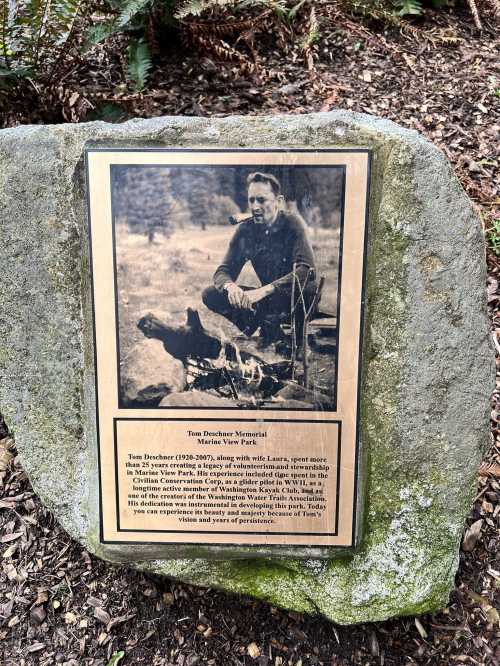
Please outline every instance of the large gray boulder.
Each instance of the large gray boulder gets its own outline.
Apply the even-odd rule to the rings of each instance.
[[[453,583],[462,528],[474,494],[476,469],[488,440],[488,397],[493,385],[493,360],[485,311],[484,245],[478,218],[441,152],[419,135],[387,121],[346,111],[303,116],[212,119],[165,118],[111,125],[100,122],[80,125],[19,127],[0,131],[0,302],[0,409],[15,435],[23,464],[36,490],[70,534],[97,555],[193,583],[252,595],[298,611],[319,612],[339,623],[381,620],[393,615],[418,613],[444,606]],[[366,324],[361,400],[361,437],[365,458],[365,517],[360,549],[347,557],[325,560],[284,558],[224,559],[224,553],[216,548],[191,549],[195,559],[171,560],[168,546],[129,545],[106,547],[99,543],[98,481],[88,247],[82,150],[88,140],[114,142],[122,146],[182,146],[369,147],[373,152],[368,251]]]

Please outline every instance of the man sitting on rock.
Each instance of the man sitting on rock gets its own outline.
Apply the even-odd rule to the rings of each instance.
[[[309,309],[316,291],[315,268],[313,251],[307,235],[306,223],[297,215],[285,210],[285,202],[278,179],[274,175],[263,173],[253,173],[248,176],[248,204],[252,217],[241,222],[234,233],[223,261],[214,274],[214,285],[205,289],[202,296],[204,304],[211,310],[226,317],[249,337],[260,327],[259,347],[264,348],[283,339],[281,324],[291,321],[292,301],[293,294],[297,347],[301,345],[305,310]],[[259,288],[250,288],[236,283],[243,267],[249,260],[261,284]]]

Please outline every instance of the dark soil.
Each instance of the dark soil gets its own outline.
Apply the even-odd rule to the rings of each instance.
[[[461,664],[500,664],[500,449],[498,445],[500,410],[500,372],[493,398],[491,448],[480,470],[477,497],[468,519],[456,585],[447,608],[436,614],[344,628],[317,617],[306,617],[245,598],[157,579],[98,561],[68,537],[34,495],[5,430],[0,426],[0,476],[4,478],[0,506],[0,540],[3,554],[0,577],[0,649],[6,666],[41,665],[106,665],[114,653],[125,651],[120,664],[145,666],[253,664],[259,666]],[[246,65],[218,61],[213,55],[170,44],[159,58],[147,92],[133,95],[123,88],[123,66],[115,51],[96,51],[92,68],[80,66],[57,87],[39,94],[29,84],[22,95],[12,90],[0,122],[4,126],[33,122],[82,121],[103,113],[102,105],[113,103],[123,117],[175,114],[202,115],[297,113],[342,108],[376,114],[422,132],[444,150],[467,192],[477,205],[487,230],[500,215],[499,167],[500,99],[497,22],[483,15],[484,31],[478,34],[467,15],[428,14],[420,25],[383,31],[383,26],[367,26],[325,11],[319,39],[308,53],[295,42],[283,47],[273,33],[255,35],[260,69],[249,74]],[[500,259],[490,252],[488,290],[494,340],[500,353],[497,335],[500,328]]]

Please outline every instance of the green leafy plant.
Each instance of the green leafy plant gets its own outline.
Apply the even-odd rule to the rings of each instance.
[[[16,85],[21,80],[28,77],[32,71],[27,68],[18,68],[14,67],[10,69],[5,68],[7,67],[0,66],[0,88],[8,89]]]
[[[299,9],[306,3],[312,2],[309,0],[300,0],[295,4],[290,5],[289,0],[236,0],[232,2],[237,12],[250,7],[270,10],[279,20],[291,25]]]
[[[152,66],[151,57],[148,45],[142,40],[132,40],[129,45],[127,50],[128,60],[128,75],[130,80],[133,84],[135,90],[139,92],[145,88],[149,72]]]
[[[11,2],[0,0],[0,81],[7,83],[20,78],[31,76],[41,77],[45,81],[50,81],[61,67],[69,50],[75,45],[75,25],[78,19],[82,18],[88,14],[87,0],[15,0]]]
[[[310,50],[313,45],[319,40],[320,36],[320,32],[319,25],[314,8],[312,5],[311,9],[306,33],[301,41],[301,48],[305,51]]]
[[[103,41],[112,35],[119,32],[129,32],[140,31],[144,29],[146,18],[153,7],[153,0],[126,0],[123,2],[115,2],[111,1],[106,3],[109,11],[114,13],[113,18],[105,20],[90,28],[87,33],[87,37],[89,44],[96,44]]]
[[[152,45],[149,41],[155,44],[155,33],[166,27],[171,26],[174,20],[174,11],[178,4],[178,0],[104,0],[105,13],[94,18],[95,23],[86,33],[86,43],[84,51],[118,33],[129,35],[129,43],[126,50],[128,59],[128,68],[127,75],[136,91],[141,91],[145,87],[152,64],[151,51]]]
[[[128,77],[137,92],[144,89],[152,64],[151,59],[157,45],[156,38],[159,32],[176,24],[191,35],[192,40],[201,48],[212,51],[221,58],[238,60],[241,66],[245,64],[245,58],[234,49],[219,39],[224,35],[248,31],[252,28],[252,20],[238,21],[215,20],[207,25],[186,21],[211,10],[218,10],[231,7],[236,11],[250,5],[262,7],[269,10],[280,11],[285,9],[287,0],[104,0],[106,13],[97,19],[97,23],[87,33],[87,48],[103,41],[117,33],[129,35],[128,58]],[[216,34],[218,42],[214,45],[211,41]]]
[[[396,0],[395,5],[395,10],[398,16],[404,16],[408,15],[419,16],[422,14],[422,3],[418,0]]]
[[[496,256],[500,256],[500,218],[492,218],[491,226],[486,228],[485,231],[486,238],[488,245],[491,250]]]
[[[107,664],[107,666],[118,666],[119,662],[123,659],[125,655],[124,651],[118,651],[120,652],[115,652],[111,657],[111,658]]]
[[[204,12],[209,9],[216,7],[233,6],[238,3],[234,0],[188,0],[182,3],[180,7],[175,12],[175,17],[181,20],[186,18],[189,16],[199,16]]]
[[[118,105],[110,103],[106,103],[94,109],[94,110],[87,114],[86,120],[91,121],[99,120],[110,123],[120,123],[125,121],[129,117],[126,111]]]

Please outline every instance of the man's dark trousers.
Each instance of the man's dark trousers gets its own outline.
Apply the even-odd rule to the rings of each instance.
[[[281,323],[291,323],[291,290],[279,288],[273,293],[256,304],[253,310],[235,307],[230,304],[226,290],[220,291],[215,286],[210,286],[203,291],[202,298],[204,304],[211,310],[225,317],[239,328],[245,335],[251,336],[260,326],[262,337],[270,342],[278,341],[281,337]],[[297,344],[301,346],[304,321],[304,309],[298,287],[294,293],[295,304],[295,323]],[[303,291],[306,312],[309,308],[316,293],[316,284],[312,279]],[[253,288],[245,286],[238,285],[244,292]]]

